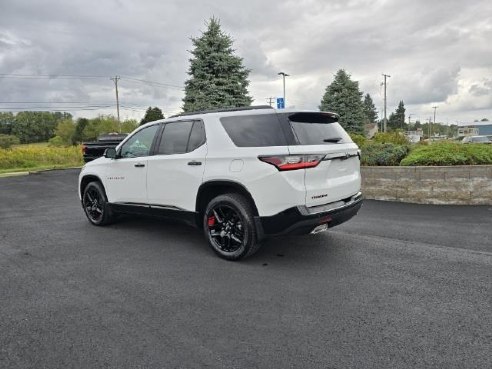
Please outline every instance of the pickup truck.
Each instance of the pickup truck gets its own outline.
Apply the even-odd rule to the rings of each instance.
[[[109,133],[98,136],[97,141],[91,142],[87,142],[82,144],[82,148],[83,158],[86,163],[102,156],[107,148],[114,148],[122,141],[127,137],[126,133]]]

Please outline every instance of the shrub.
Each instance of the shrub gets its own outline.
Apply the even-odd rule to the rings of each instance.
[[[49,146],[59,147],[66,146],[67,146],[64,141],[62,137],[58,136],[55,136],[49,140]]]
[[[398,145],[407,145],[410,143],[409,142],[405,136],[396,131],[395,132],[391,132],[385,133],[381,132],[376,134],[373,139],[373,141],[381,143],[390,143]]]
[[[15,136],[11,135],[0,134],[0,148],[5,149],[7,149],[14,145],[19,144],[20,142],[19,138]]]
[[[406,145],[399,145],[391,143],[367,142],[362,148],[362,154],[361,161],[362,165],[375,166],[398,166],[401,160],[407,155],[409,151],[409,147]]]
[[[401,166],[438,166],[461,165],[479,165],[492,164],[492,145],[484,144],[465,144],[450,142],[440,142],[427,145],[417,145],[406,158],[401,161]]]
[[[365,145],[365,144],[367,141],[366,137],[362,135],[354,133],[350,133],[350,136],[352,140],[353,141],[357,144],[359,148],[360,148]]]

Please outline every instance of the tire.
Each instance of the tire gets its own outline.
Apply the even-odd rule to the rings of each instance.
[[[229,193],[214,198],[208,204],[203,217],[203,227],[205,236],[210,246],[218,256],[227,260],[234,261],[242,259],[252,255],[258,250],[261,245],[257,240],[257,235],[252,208],[248,200],[239,194]]]
[[[82,197],[82,205],[85,213],[90,223],[97,226],[102,226],[107,225],[114,221],[115,216],[108,204],[107,198],[103,187],[100,182],[95,181],[87,184],[87,185],[84,189]]]

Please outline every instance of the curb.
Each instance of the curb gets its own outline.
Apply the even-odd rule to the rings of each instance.
[[[22,176],[38,174],[45,172],[54,171],[69,170],[76,169],[80,169],[83,167],[70,167],[66,168],[51,168],[43,169],[28,171],[12,172],[2,173],[0,174],[0,178],[5,177],[11,177]]]
[[[12,172],[8,173],[4,173],[0,174],[0,178],[6,177],[10,177],[23,176],[28,175],[31,173],[29,172]]]

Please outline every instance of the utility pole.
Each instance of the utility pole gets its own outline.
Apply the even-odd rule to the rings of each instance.
[[[289,76],[291,75],[284,73],[286,72],[279,72],[278,75],[281,75],[283,79],[283,92],[284,106],[287,106],[286,101],[285,83],[285,77]]]
[[[387,130],[387,82],[386,80],[392,76],[383,73],[384,81],[384,132],[388,131]]]
[[[118,76],[116,76],[109,79],[114,82],[115,86],[116,95],[117,113],[117,118],[119,129],[120,134],[121,132],[120,116],[119,109],[119,105],[118,86],[118,80],[121,78]]]
[[[271,107],[272,105],[273,107],[273,103],[275,99],[275,97],[270,97],[266,98],[266,99]]]
[[[408,127],[409,125],[408,130],[410,130],[411,118],[412,115],[413,115],[415,114],[411,114],[409,112],[408,119]]]
[[[434,106],[432,107],[434,110],[434,126],[436,124],[435,120],[436,116],[436,110],[438,107],[439,106]]]

